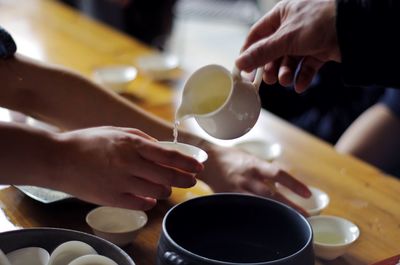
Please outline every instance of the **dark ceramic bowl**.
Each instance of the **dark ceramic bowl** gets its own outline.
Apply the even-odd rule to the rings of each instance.
[[[110,242],[96,236],[78,231],[55,228],[32,228],[28,229],[23,229],[0,233],[0,248],[5,254],[18,249],[28,247],[41,247],[47,250],[51,254],[54,249],[61,244],[68,241],[75,240],[81,241],[86,243],[93,247],[98,253],[111,259],[119,265],[135,265],[135,264],[128,254],[118,247]]]
[[[290,207],[276,201],[260,197],[241,194],[226,193],[195,198],[182,203],[170,209],[163,220],[162,231],[158,246],[157,265],[179,265],[183,264],[222,265],[254,264],[261,265],[314,265],[314,260],[312,228],[304,217]]]

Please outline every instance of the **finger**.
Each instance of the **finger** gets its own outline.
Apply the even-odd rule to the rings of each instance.
[[[111,204],[108,204],[108,206],[123,208],[137,210],[144,210],[142,211],[148,210],[152,208],[156,205],[157,201],[156,199],[148,197],[142,197],[138,196],[128,193],[123,193],[116,197]]]
[[[279,83],[283,86],[287,87],[293,84],[293,82],[295,74],[296,69],[300,61],[300,58],[296,57],[289,56],[285,56],[283,59],[279,69],[278,80],[279,78]]]
[[[281,184],[285,186],[297,194],[305,198],[309,198],[312,195],[311,192],[306,185],[301,182],[282,169],[279,169],[275,175],[273,179]]]
[[[281,202],[291,207],[296,210],[301,214],[306,217],[310,216],[309,215],[306,210],[301,207],[288,199],[280,193],[278,192],[277,192],[271,197],[276,200]]]
[[[277,4],[273,9],[256,22],[251,28],[243,46],[241,50],[242,51],[246,50],[247,48],[253,44],[261,39],[269,36],[275,32],[279,27],[281,22],[280,14],[279,9]]]
[[[300,68],[295,78],[295,89],[297,93],[301,93],[303,92],[308,88],[312,81],[314,77],[317,73],[324,63],[324,62],[321,61],[313,57],[305,57],[302,61],[300,65]]]
[[[172,186],[176,187],[185,188],[191,187],[196,184],[196,180],[193,174],[175,169],[175,168],[168,167],[145,160],[143,160],[139,163],[136,164],[139,166],[132,166],[131,174],[142,178],[148,181],[162,185],[167,186]]]
[[[274,193],[274,190],[271,190],[269,186],[264,184],[262,181],[257,181],[257,179],[253,179],[249,181],[243,181],[241,184],[242,189],[251,194],[266,197],[272,197]]]
[[[281,60],[282,59],[278,59],[265,65],[264,69],[264,73],[263,78],[266,83],[267,84],[272,85],[276,83],[278,79],[278,71]]]
[[[142,177],[133,176],[129,176],[124,180],[124,184],[122,188],[123,189],[127,192],[138,196],[149,197],[159,199],[164,198],[168,198],[171,194],[171,188],[170,186],[166,186],[151,182],[146,179],[140,178]]]
[[[299,181],[295,178],[285,171],[279,168],[275,165],[270,163],[263,163],[262,165],[257,167],[258,168],[253,169],[252,173],[253,177],[263,180],[266,184],[272,181],[278,182],[291,190],[297,194],[303,197],[307,198],[311,196],[311,192],[306,185]]]
[[[183,171],[194,173],[198,173],[203,170],[204,166],[195,159],[191,157],[178,152],[178,151],[166,149],[161,147],[156,143],[148,143],[137,150],[142,157],[147,160],[174,168],[179,169]]]
[[[112,127],[116,129],[127,133],[136,135],[147,139],[151,141],[157,141],[157,139],[147,134],[140,130],[134,128],[118,127]]]
[[[236,60],[236,65],[239,70],[243,70],[249,72],[255,69],[279,58],[288,53],[289,52],[284,50],[287,49],[287,43],[288,41],[286,37],[281,37],[282,34],[275,34],[267,38],[262,39],[252,45],[243,52],[239,56]]]

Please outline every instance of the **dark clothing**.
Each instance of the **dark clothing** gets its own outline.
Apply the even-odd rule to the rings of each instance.
[[[390,109],[392,113],[396,115],[396,117],[400,119],[400,91],[399,89],[391,88],[386,88],[385,91],[384,95],[380,98],[380,103],[384,104],[386,106]]]
[[[171,32],[173,24],[173,17],[174,7],[177,0],[131,0],[127,6],[121,6],[113,1],[107,0],[61,0],[81,10],[86,14],[92,17],[110,25],[122,31],[131,35],[147,44],[160,49],[164,48],[165,43]]]
[[[387,86],[400,87],[400,67],[398,67],[400,60],[400,40],[399,36],[400,20],[400,1],[396,0],[336,0],[337,8],[337,33],[339,45],[342,56],[342,68],[344,81],[349,84],[366,85],[370,85],[377,84]]]
[[[355,119],[367,109],[376,103],[381,103],[385,105],[400,119],[400,90],[391,88],[386,88],[378,86],[359,87],[353,86],[347,86],[342,82],[339,64],[333,63],[327,63],[320,71],[317,76],[313,81],[310,87],[305,93],[299,94],[294,91],[293,87],[286,88],[276,84],[272,86],[262,84],[260,91],[261,100],[264,108],[316,136],[334,145],[342,134]]]
[[[263,107],[269,111],[279,116],[326,141],[335,144],[341,135],[347,128],[361,113],[374,104],[378,102],[385,93],[385,89],[378,87],[353,87],[345,86],[341,79],[340,68],[338,64],[334,63],[328,63],[323,66],[307,91],[301,94],[296,93],[292,87],[286,88],[277,84],[272,86],[262,84],[260,91]]]

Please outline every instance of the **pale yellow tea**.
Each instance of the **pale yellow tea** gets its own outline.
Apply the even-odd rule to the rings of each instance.
[[[332,232],[319,232],[314,234],[314,241],[319,243],[328,244],[340,244],[345,243],[342,237],[338,234],[336,234]]]

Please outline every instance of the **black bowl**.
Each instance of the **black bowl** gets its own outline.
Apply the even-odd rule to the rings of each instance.
[[[312,241],[312,230],[307,220],[297,212],[288,206],[273,200],[261,197],[242,194],[226,193],[195,198],[182,203],[172,208],[164,217],[161,236],[159,241],[157,263],[158,265],[181,264],[224,265],[250,264],[265,265],[314,265],[314,255]]]
[[[96,236],[82,232],[72,230],[56,228],[30,228],[26,229],[16,230],[0,233],[0,248],[5,254],[18,249],[28,247],[40,247],[46,249],[51,254],[54,249],[61,244],[68,241],[75,240],[85,242],[94,248],[98,253],[111,259],[119,265],[135,265],[135,264],[128,254],[112,243]]]

